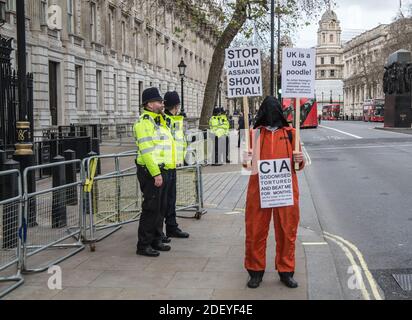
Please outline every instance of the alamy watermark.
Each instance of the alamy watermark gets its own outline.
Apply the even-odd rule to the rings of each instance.
[[[361,290],[365,287],[362,275],[362,270],[359,266],[356,265],[348,267],[347,275],[348,274],[350,275],[348,279],[347,285],[350,290]]]
[[[62,270],[60,266],[54,265],[55,266],[51,266],[48,270],[48,274],[52,274],[53,275],[49,277],[47,285],[50,290],[62,290]]]

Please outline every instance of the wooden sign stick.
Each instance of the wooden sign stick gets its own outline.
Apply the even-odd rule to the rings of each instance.
[[[244,112],[245,130],[245,135],[246,147],[247,147],[246,151],[249,152],[250,147],[249,138],[249,104],[248,97],[243,97]]]
[[[295,118],[295,128],[296,132],[295,141],[295,150],[296,152],[300,152],[300,113],[301,109],[300,102],[300,98],[298,98],[296,99]],[[295,170],[299,170],[299,163],[295,162]]]

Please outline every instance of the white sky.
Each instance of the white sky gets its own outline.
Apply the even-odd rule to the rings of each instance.
[[[373,28],[382,23],[389,23],[392,21],[399,11],[399,0],[335,0],[337,6],[333,8],[337,15],[341,25],[342,33],[349,29],[363,29],[368,30]],[[295,47],[302,48],[309,48],[317,45],[317,41],[318,21],[314,21],[310,26],[303,28],[294,38]],[[403,10],[405,14],[407,5],[411,4],[412,0],[402,0]]]

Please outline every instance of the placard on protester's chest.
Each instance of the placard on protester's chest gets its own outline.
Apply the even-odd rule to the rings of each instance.
[[[234,48],[226,49],[225,67],[227,71],[228,91],[228,98],[248,97],[261,96],[263,92],[262,88],[261,65],[261,54],[259,48],[249,47],[244,47],[242,48]]]
[[[289,158],[282,159],[262,160],[258,161],[259,189],[260,187],[260,202],[261,208],[273,208],[290,206],[294,206],[292,172],[291,162]]]
[[[282,54],[282,98],[314,98],[315,94],[315,77],[316,55],[316,49],[284,48]]]

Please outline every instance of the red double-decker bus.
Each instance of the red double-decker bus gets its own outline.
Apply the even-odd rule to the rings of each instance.
[[[340,116],[340,110],[341,106],[338,104],[331,104],[329,105],[324,105],[322,108],[322,120],[338,120]]]
[[[301,117],[300,128],[317,128],[318,124],[317,103],[315,99],[302,98],[300,99],[301,109]],[[293,124],[294,120],[294,116],[296,107],[296,99],[284,98],[286,99],[282,99],[282,103],[284,115],[288,122]]]
[[[384,122],[384,99],[369,99],[371,100],[366,100],[363,105],[363,120],[366,122]]]

